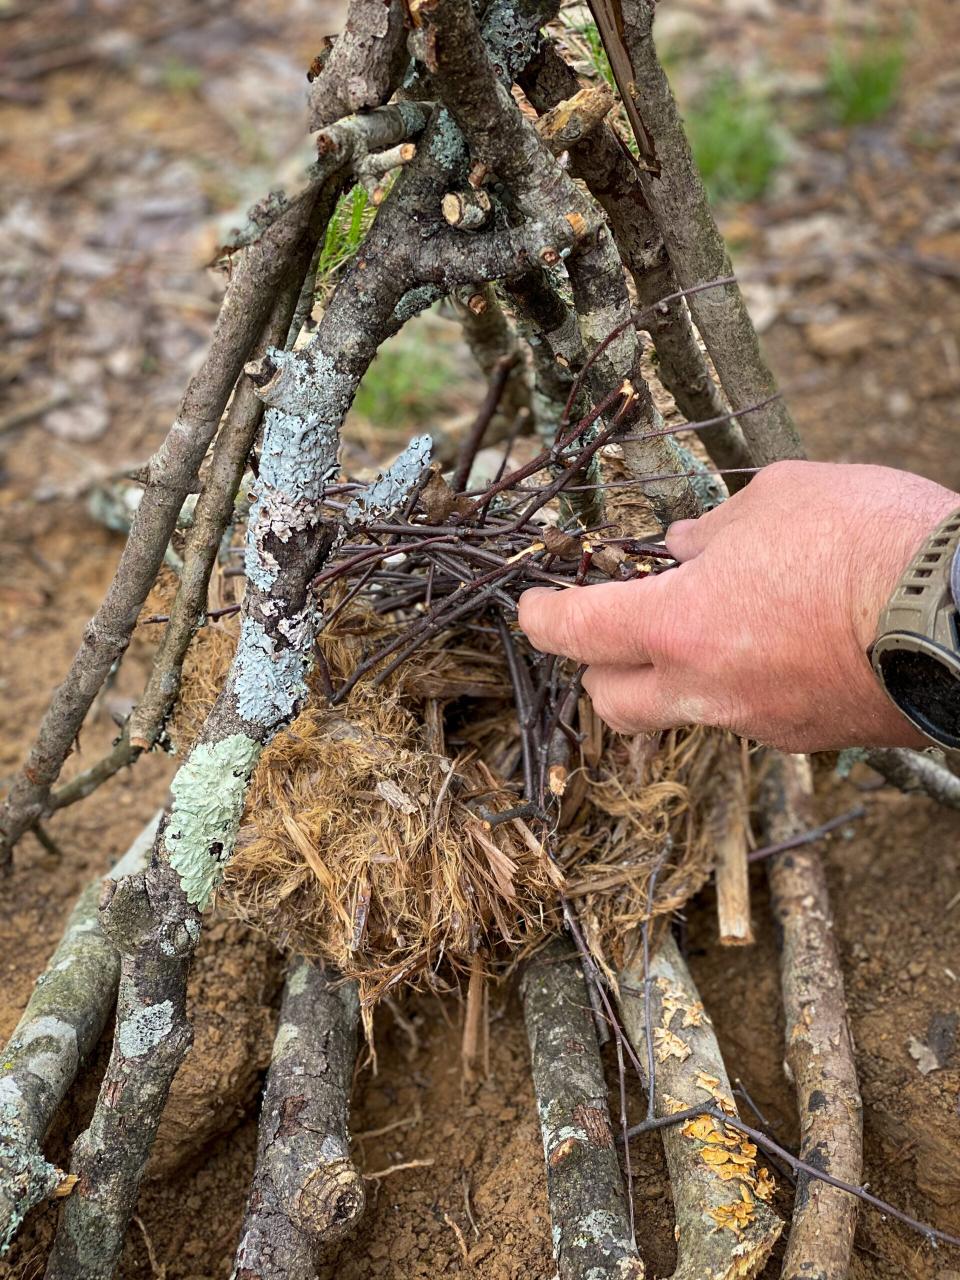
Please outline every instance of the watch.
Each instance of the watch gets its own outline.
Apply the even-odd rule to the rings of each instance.
[[[889,698],[917,729],[939,746],[950,749],[960,749],[960,622],[957,617],[960,594],[960,508],[956,509],[926,538],[904,573],[880,617],[876,639],[868,651],[872,667]]]

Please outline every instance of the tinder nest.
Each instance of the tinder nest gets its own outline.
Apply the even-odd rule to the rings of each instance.
[[[584,696],[579,699],[574,722],[582,741],[568,768],[551,771],[550,785],[559,806],[559,820],[548,839],[538,835],[522,812],[516,775],[521,748],[517,717],[503,650],[487,631],[465,629],[435,639],[375,690],[369,678],[358,683],[342,705],[331,708],[315,677],[311,697],[301,714],[267,746],[253,777],[238,844],[222,891],[222,904],[266,933],[280,947],[328,962],[359,984],[365,1008],[401,983],[446,990],[479,964],[487,974],[504,973],[519,956],[561,926],[558,889],[574,904],[589,946],[603,966],[617,966],[636,943],[635,928],[647,915],[675,910],[700,888],[710,870],[709,812],[703,800],[731,745],[725,736],[700,730],[675,732],[662,744],[621,738],[602,727]],[[236,635],[232,620],[202,630],[189,656],[173,738],[184,751],[198,730],[230,663]],[[354,672],[364,653],[390,634],[392,624],[360,604],[345,610],[318,641],[334,686]],[[651,872],[657,870],[654,902],[648,902]]]

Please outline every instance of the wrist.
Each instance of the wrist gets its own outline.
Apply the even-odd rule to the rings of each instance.
[[[953,512],[960,508],[960,496],[933,482],[912,475],[896,505],[876,506],[863,524],[864,538],[859,549],[863,558],[861,565],[850,563],[851,580],[852,621],[858,647],[863,654],[874,642],[881,616],[910,563],[932,531]]]

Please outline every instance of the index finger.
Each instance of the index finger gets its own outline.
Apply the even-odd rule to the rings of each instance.
[[[619,583],[604,583],[557,590],[534,588],[524,593],[519,600],[519,625],[534,646],[544,652],[566,657],[582,663],[621,666],[643,665],[651,662],[658,614],[663,598],[663,590],[670,573],[658,577]]]

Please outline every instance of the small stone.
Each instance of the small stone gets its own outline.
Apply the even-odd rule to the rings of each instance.
[[[806,341],[814,353],[824,358],[848,358],[860,354],[870,346],[874,339],[873,325],[868,315],[843,315],[834,320],[809,324],[805,331]]]
[[[909,963],[907,967],[909,973],[911,977],[916,978],[921,976],[926,972],[927,966],[925,962],[920,960],[914,960]]]

